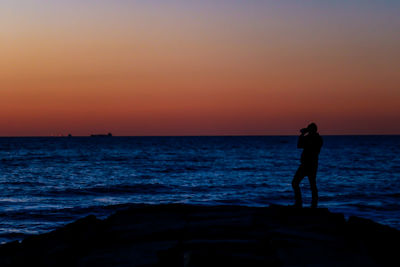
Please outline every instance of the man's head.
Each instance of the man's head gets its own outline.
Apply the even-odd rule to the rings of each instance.
[[[310,123],[307,128],[309,133],[317,133],[317,131],[318,129],[316,124],[314,123]]]

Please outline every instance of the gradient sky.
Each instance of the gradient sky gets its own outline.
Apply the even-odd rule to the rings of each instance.
[[[200,1],[136,0],[78,0],[1,0],[0,8],[0,136],[42,136],[66,134],[81,135],[111,132],[116,135],[180,135],[297,134],[299,128],[312,121],[316,121],[322,134],[400,134],[400,1],[374,1],[362,0],[314,1],[204,0]]]

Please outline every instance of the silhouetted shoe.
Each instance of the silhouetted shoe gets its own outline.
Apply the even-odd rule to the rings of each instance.
[[[302,204],[292,204],[294,205],[290,205],[290,207],[298,208],[302,208],[303,207]]]

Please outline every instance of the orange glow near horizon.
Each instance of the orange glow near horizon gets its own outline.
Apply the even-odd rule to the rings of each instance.
[[[311,7],[298,4],[251,1],[247,4],[227,1],[196,3],[173,0],[169,6],[157,0],[130,3],[99,1],[82,3],[78,1],[47,1],[41,6],[28,1],[4,1],[0,15],[1,34],[0,87],[0,136],[86,135],[111,132],[116,135],[242,135],[297,134],[298,129],[315,120],[323,134],[400,134],[400,38],[398,34],[400,5],[387,0],[376,6],[349,6],[344,1],[332,6],[316,3]]]

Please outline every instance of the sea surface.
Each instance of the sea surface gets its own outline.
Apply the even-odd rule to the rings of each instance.
[[[209,205],[221,204],[231,205],[266,206],[270,204],[293,205],[291,180],[299,164],[301,150],[296,148],[297,136],[253,136],[249,137],[85,137],[29,138],[0,138],[0,242],[20,240],[29,235],[46,232],[90,214],[105,218],[117,208],[130,203],[189,203]],[[320,207],[326,207],[335,212],[343,212],[346,216],[357,215],[400,229],[400,136],[324,136],[324,144],[320,156],[320,163],[317,181],[320,195]],[[306,177],[301,184],[305,206],[309,205],[311,197],[308,181]]]

